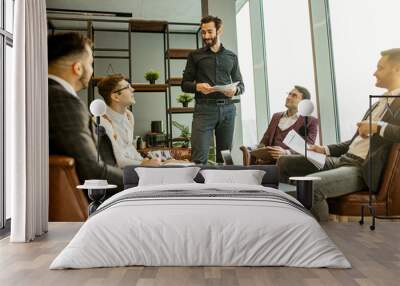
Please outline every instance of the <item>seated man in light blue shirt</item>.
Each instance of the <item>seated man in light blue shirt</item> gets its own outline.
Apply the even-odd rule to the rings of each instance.
[[[137,150],[134,143],[134,117],[132,113],[129,109],[131,105],[135,104],[134,91],[130,83],[126,80],[124,76],[120,74],[115,74],[104,78],[98,82],[97,86],[100,94],[104,99],[107,105],[106,112],[100,119],[101,124],[105,129],[107,135],[110,140],[116,164],[118,167],[123,168],[129,165],[145,165],[156,166],[168,164],[188,164],[188,161],[175,160],[166,155],[170,151],[156,152],[158,151],[149,152],[148,157],[154,155],[151,159],[147,158],[143,158]]]
[[[131,105],[135,104],[134,91],[130,83],[126,80],[124,76],[120,74],[116,74],[104,78],[98,82],[97,86],[100,94],[104,99],[107,105],[106,112],[101,118],[101,124],[105,129],[106,133],[110,140],[112,147],[116,163],[118,167],[123,168],[129,165],[160,165],[162,161],[158,158],[153,159],[143,158],[135,148],[134,139],[134,117],[132,113],[129,109]]]

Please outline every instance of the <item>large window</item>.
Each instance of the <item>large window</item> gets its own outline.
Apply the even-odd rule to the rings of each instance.
[[[4,8],[5,12],[5,30],[11,33],[13,33],[13,24],[14,6],[14,0],[5,0]]]
[[[309,90],[312,96],[312,100],[316,106],[315,84],[313,58],[308,0],[263,0],[263,6],[265,34],[265,42],[269,96],[269,100],[271,115],[276,112],[286,110],[285,105],[285,99],[289,91],[296,85],[304,86]],[[315,107],[315,116],[317,116],[317,112]]]
[[[0,229],[4,228],[7,219],[9,219],[11,215],[10,208],[10,194],[6,192],[5,187],[5,153],[4,147],[5,136],[4,138],[5,130],[5,101],[8,95],[11,93],[10,78],[12,74],[13,61],[12,54],[13,39],[12,35],[13,31],[14,0],[0,0]]]
[[[243,145],[253,145],[257,143],[256,115],[255,100],[253,65],[252,45],[251,32],[250,19],[249,2],[247,1],[238,12],[236,18],[237,31],[238,43],[238,55],[239,63],[245,87],[245,91],[241,98],[241,111],[242,125]]]
[[[382,50],[400,47],[400,39],[398,35],[398,13],[400,6],[400,0],[356,0],[348,1],[342,0],[329,0],[332,37],[339,115],[341,136],[342,140],[349,140],[356,130],[356,123],[360,121],[369,104],[369,94],[381,94],[385,91],[375,87],[375,79],[373,75]]]

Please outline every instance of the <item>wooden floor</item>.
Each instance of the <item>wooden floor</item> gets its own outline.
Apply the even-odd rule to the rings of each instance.
[[[280,267],[134,267],[91,269],[85,270],[48,270],[48,266],[55,257],[59,253],[80,227],[81,223],[51,223],[49,233],[43,237],[29,244],[10,244],[7,238],[0,241],[0,286],[35,285],[66,285],[70,286],[81,285],[133,285],[142,286],[165,285],[169,286],[190,285],[225,285],[229,286],[240,285],[252,286],[271,285],[378,285],[386,286],[400,285],[400,222],[378,222],[376,231],[370,232],[368,225],[360,226],[355,222],[345,223],[329,222],[323,226],[332,239],[344,253],[352,264],[353,268],[348,270],[330,269],[311,269]]]

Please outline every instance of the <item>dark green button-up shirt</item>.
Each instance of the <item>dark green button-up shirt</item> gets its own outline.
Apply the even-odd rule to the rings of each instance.
[[[213,99],[228,98],[222,93],[216,92],[205,95],[203,93],[196,91],[196,83],[207,83],[212,86],[217,85],[224,85],[239,81],[237,89],[236,95],[244,93],[244,86],[239,67],[237,56],[231,51],[226,49],[221,45],[219,51],[215,53],[208,47],[204,47],[190,53],[188,57],[186,67],[183,73],[183,78],[181,87],[184,92],[195,93],[195,98],[206,98]]]

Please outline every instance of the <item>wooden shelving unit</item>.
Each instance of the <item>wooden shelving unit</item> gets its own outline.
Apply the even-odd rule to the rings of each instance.
[[[172,107],[174,108],[169,108],[167,111],[169,112],[167,113],[176,114],[192,113],[194,112],[194,108],[192,107]]]
[[[173,141],[172,134],[172,116],[176,114],[190,114],[194,112],[194,107],[172,107],[172,87],[176,87],[181,86],[182,78],[171,74],[171,60],[186,60],[189,54],[195,50],[193,49],[185,49],[181,48],[177,49],[175,48],[171,48],[167,39],[165,54],[165,67],[166,65],[165,76],[166,74],[165,82],[169,85],[168,90],[168,109],[167,107],[168,120],[167,125],[169,128],[168,134],[170,134],[169,140],[171,145]],[[195,33],[191,32],[186,34],[194,35],[196,42],[196,48],[199,48],[199,34],[200,28]],[[192,25],[199,25],[197,24],[189,24]],[[181,24],[185,25],[184,23]]]
[[[146,84],[138,83],[136,84],[132,84],[132,86],[135,90],[135,92],[166,92],[168,89],[168,84]]]
[[[182,80],[182,78],[176,77],[172,77],[169,79],[167,79],[166,83],[170,85],[171,86],[181,86]]]
[[[187,59],[188,56],[190,52],[195,51],[192,49],[170,49],[166,51],[166,57],[169,59]]]
[[[198,23],[182,23],[152,20],[122,19],[93,18],[89,16],[83,16],[78,18],[74,17],[47,17],[52,25],[51,29],[53,33],[57,30],[63,30],[85,32],[93,43],[93,53],[95,59],[124,59],[128,65],[128,75],[130,80],[134,79],[132,70],[134,33],[155,33],[162,34],[163,38],[163,44],[162,51],[164,58],[164,65],[165,83],[161,84],[133,83],[132,85],[136,92],[145,93],[164,93],[165,101],[166,125],[166,131],[169,145],[171,146],[172,140],[172,115],[176,114],[193,113],[193,108],[184,108],[172,107],[171,88],[181,86],[182,78],[171,76],[171,60],[186,60],[189,53],[194,49],[175,49],[170,47],[170,34],[188,35],[196,40],[196,47],[199,48],[199,32]],[[95,46],[95,37],[97,31],[110,32],[126,33],[127,37],[127,46],[119,48],[101,47]],[[93,75],[93,80],[90,80],[88,96],[88,107],[94,98],[94,90],[100,77],[97,75]],[[66,26],[66,21],[76,24],[81,22],[83,25],[73,28]],[[52,21],[61,21],[62,24],[58,26]],[[98,27],[93,24],[102,23]],[[94,60],[93,69],[95,64]]]
[[[150,32],[157,33],[163,33],[167,30],[168,22],[164,21],[144,20],[131,20],[130,22],[131,32],[147,32],[152,33]]]

